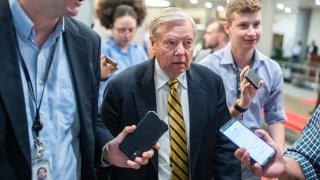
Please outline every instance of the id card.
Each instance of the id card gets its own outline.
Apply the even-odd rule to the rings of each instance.
[[[35,146],[32,151],[32,180],[52,180],[52,175],[50,167],[50,163],[48,159],[43,158],[43,153],[46,147],[44,141],[40,138],[36,138],[35,141]]]
[[[50,164],[48,160],[44,159],[39,159],[33,163],[32,168],[32,180],[52,180],[52,174],[50,168]]]

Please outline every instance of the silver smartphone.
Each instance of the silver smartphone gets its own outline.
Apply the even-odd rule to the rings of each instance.
[[[248,128],[236,119],[231,119],[223,126],[220,129],[221,132],[236,145],[239,147],[245,148],[250,154],[251,159],[256,162],[260,164],[262,166],[266,165],[275,155],[276,154],[276,150],[264,141]]]

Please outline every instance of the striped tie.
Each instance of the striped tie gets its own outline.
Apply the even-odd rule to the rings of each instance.
[[[179,81],[175,79],[167,81],[167,84],[170,88],[170,94],[168,97],[168,119],[170,127],[170,133],[171,137],[170,144],[171,148],[170,159],[170,163],[172,170],[172,180],[188,180],[189,173],[188,162],[188,157],[187,140],[185,131],[185,127],[180,99],[177,89],[179,85]]]

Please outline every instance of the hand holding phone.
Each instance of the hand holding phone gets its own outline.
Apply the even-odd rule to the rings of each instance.
[[[106,61],[106,63],[110,64],[115,67],[117,67],[118,64],[111,58],[109,56],[103,55],[102,55],[101,59],[102,57],[102,61]]]
[[[239,147],[245,148],[250,154],[250,156],[254,161],[258,163],[262,166],[266,165],[275,155],[276,154],[276,150],[260,138],[254,133],[247,128],[247,127],[237,120],[235,119],[231,119],[224,125],[220,128],[220,132],[221,132],[236,145]]]
[[[283,175],[284,168],[285,164],[293,164],[293,162],[286,161],[289,159],[284,159],[282,152],[267,132],[261,129],[257,129],[255,132],[258,136],[274,148],[276,149],[276,153],[275,157],[264,166],[262,166],[257,163],[252,163],[252,158],[251,160],[250,155],[246,149],[240,148],[237,149],[234,154],[237,159],[241,161],[242,165],[246,166],[247,168],[251,170],[251,172],[257,176],[262,176],[271,178],[276,177]]]
[[[260,82],[260,78],[254,73],[252,72],[250,68],[245,72],[244,77],[254,88],[259,89]]]
[[[162,134],[168,130],[168,125],[161,120],[159,118],[157,114],[153,111],[149,111],[140,121],[137,126],[136,130],[132,133],[128,135],[120,145],[120,150],[130,159],[134,161],[135,158],[139,156],[140,158],[142,155],[142,153],[152,148],[152,147],[158,140],[162,135]]]

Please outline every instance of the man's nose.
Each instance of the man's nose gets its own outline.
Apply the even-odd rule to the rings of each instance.
[[[253,26],[251,26],[248,28],[247,35],[250,36],[254,36],[256,34],[255,30]]]
[[[178,43],[178,44],[175,50],[175,55],[183,55],[185,52],[185,46],[184,48],[183,43]]]

